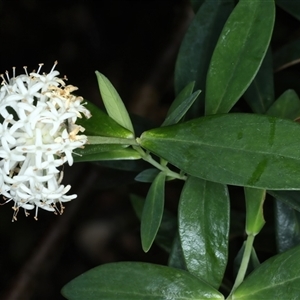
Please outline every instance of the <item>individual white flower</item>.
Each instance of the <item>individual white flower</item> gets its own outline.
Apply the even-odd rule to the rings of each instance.
[[[13,67],[13,74],[11,78],[8,72],[1,76],[3,80],[0,92],[0,191],[6,203],[12,201],[14,210],[13,221],[17,219],[18,209],[23,208],[27,217],[27,210],[35,209],[35,219],[37,219],[39,208],[61,214],[64,208],[62,203],[74,199],[78,195],[67,195],[71,187],[70,185],[65,186],[61,184],[63,173],[59,168],[66,162],[71,166],[73,162],[72,154],[75,148],[83,147],[87,142],[87,137],[80,133],[84,131],[83,127],[75,124],[77,119],[82,117],[83,113],[88,119],[92,114],[82,105],[83,98],[72,94],[77,88],[71,85],[65,85],[66,78],[58,78],[59,72],[55,70],[56,61],[49,74],[41,73],[43,64],[40,64],[38,70],[29,74],[24,66],[25,73],[17,76]]]

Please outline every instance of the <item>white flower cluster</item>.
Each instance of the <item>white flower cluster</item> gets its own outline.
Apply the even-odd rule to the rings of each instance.
[[[92,115],[82,104],[83,98],[72,94],[77,88],[71,85],[65,85],[65,79],[57,77],[60,73],[55,70],[56,61],[49,74],[41,73],[42,63],[37,70],[29,74],[24,66],[25,74],[15,76],[15,67],[11,78],[7,71],[5,75],[1,75],[3,80],[0,92],[0,193],[5,198],[5,203],[13,201],[14,207],[13,222],[20,208],[24,208],[26,216],[30,213],[26,212],[35,208],[35,218],[37,220],[38,208],[61,214],[64,208],[62,203],[74,199],[78,195],[66,195],[72,186],[61,185],[63,174],[58,168],[66,162],[71,166],[73,162],[72,152],[75,148],[82,147],[87,141],[87,136],[78,133],[85,131],[83,127],[75,124],[77,118],[83,114],[88,118]]]

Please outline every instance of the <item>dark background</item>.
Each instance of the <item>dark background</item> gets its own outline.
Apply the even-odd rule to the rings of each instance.
[[[131,114],[144,117],[155,126],[161,123],[169,105],[174,98],[173,87],[174,66],[180,43],[193,14],[189,0],[137,1],[120,0],[104,1],[80,1],[0,0],[0,74],[16,66],[20,74],[25,64],[29,70],[37,69],[39,63],[44,63],[43,71],[49,72],[54,62],[58,60],[57,68],[62,76],[67,75],[69,83],[79,87],[78,94],[100,106],[101,102],[94,70],[98,70],[109,78],[117,89]],[[146,261],[167,264],[167,254],[155,245],[147,254],[142,253],[139,235],[139,223],[130,204],[129,193],[145,196],[149,185],[133,183],[136,172],[117,171],[93,164],[81,163],[70,168],[65,167],[65,177],[63,183],[72,185],[71,193],[78,193],[78,198],[67,204],[65,212],[61,217],[39,210],[39,221],[34,220],[32,215],[26,218],[21,210],[17,222],[11,222],[13,212],[10,204],[0,206],[0,299],[10,300],[23,299],[63,299],[59,292],[62,286],[78,275],[97,265],[114,261]],[[233,203],[230,243],[231,251],[230,266],[243,241],[244,211],[242,190],[238,188],[230,188]],[[278,8],[272,48],[276,50],[287,42],[299,36],[298,22]],[[266,258],[275,253],[274,233],[272,229],[272,200],[268,199],[266,213],[267,224],[255,243],[260,258]],[[276,96],[286,89],[286,78],[295,78],[289,82],[289,88],[295,88],[299,93],[299,66],[294,66],[275,75]],[[181,183],[167,183],[166,204],[169,210],[176,212]],[[229,279],[233,270],[228,270]],[[241,111],[249,109],[242,107]]]
[[[145,117],[155,124],[161,122],[168,105],[173,99],[173,77],[174,65],[179,45],[189,22],[194,15],[188,0],[156,1],[77,1],[1,0],[0,5],[0,74],[15,66],[18,74],[23,73],[22,66],[27,66],[29,71],[37,68],[39,63],[44,63],[43,69],[46,73],[50,71],[55,60],[58,60],[57,70],[68,78],[68,83],[79,87],[78,94],[101,106],[95,71],[98,70],[109,78],[115,86],[131,113]],[[60,294],[61,287],[75,277],[94,266],[112,261],[139,260],[167,263],[167,255],[155,245],[148,254],[144,254],[141,249],[139,234],[139,222],[134,213],[128,195],[132,193],[145,197],[148,184],[133,184],[136,173],[132,172],[115,171],[91,164],[81,163],[69,168],[65,166],[65,177],[63,183],[72,185],[71,193],[77,193],[79,197],[66,205],[65,214],[59,216],[40,210],[37,222],[32,215],[26,218],[22,210],[18,213],[18,222],[11,222],[12,214],[11,203],[0,207],[0,299],[64,299]],[[176,207],[179,187],[170,185],[169,200],[171,209]]]

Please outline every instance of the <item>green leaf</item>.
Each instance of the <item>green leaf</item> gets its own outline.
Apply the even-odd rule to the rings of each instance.
[[[224,299],[223,295],[204,282],[191,275],[188,272],[163,266],[146,263],[126,262],[121,262],[102,265],[90,270],[74,279],[62,288],[62,292],[63,296],[70,300],[80,300],[84,299],[89,300],[148,300],[168,299],[173,300],[220,299]]]
[[[223,278],[227,262],[229,226],[229,196],[226,185],[210,182],[194,177],[189,177],[185,184],[180,198],[179,209],[179,231],[182,248],[187,268],[189,272],[199,278],[204,280],[214,287],[219,288]]]
[[[172,103],[168,110],[167,115],[168,116],[172,113],[173,113],[175,109],[183,103],[186,98],[188,98],[193,92],[195,84],[195,81],[193,81],[188,84],[180,91]]]
[[[245,280],[236,290],[233,294],[231,299],[238,300],[268,299],[299,299],[300,271],[300,247],[296,247],[282,254],[273,257],[267,260],[251,273]]]
[[[294,122],[263,115],[247,114],[225,114],[223,115],[209,116],[192,120],[184,123],[154,129],[144,132],[138,141],[141,146],[159,156],[185,172],[191,175],[211,181],[227,184],[274,190],[300,189],[300,125]]]
[[[275,71],[279,71],[299,63],[300,61],[300,39],[297,39],[285,45],[276,51],[274,55],[274,69]]]
[[[86,145],[91,147],[88,148],[90,149],[77,149],[73,152],[74,162],[94,161],[113,160],[136,160],[141,159],[141,158],[140,154],[136,151],[130,148],[123,148],[112,150],[107,151],[103,151],[103,148],[101,147],[99,151],[94,152],[93,148],[98,150],[99,146],[103,146],[103,145]],[[118,145],[104,145],[106,146],[120,146]]]
[[[80,119],[77,119],[76,124],[80,125],[85,128],[84,135],[96,136],[113,137],[128,138],[132,138],[134,137],[131,131],[128,130],[121,126],[99,108],[90,102],[86,102],[85,107],[92,113],[92,117],[88,119],[84,117]]]
[[[258,71],[269,45],[273,28],[275,16],[275,6],[273,0],[258,1],[240,0],[228,19],[223,29],[213,54],[210,64],[207,76],[205,107],[205,115],[220,113],[227,113],[243,94],[248,87]]]
[[[263,227],[265,223],[265,221],[263,213],[263,206],[265,199],[266,195],[266,191],[265,190],[249,188],[245,187],[247,188],[244,188],[246,204],[246,231],[247,235],[257,235]]]
[[[300,244],[300,213],[279,200],[275,200],[275,219],[276,237],[277,247],[279,252],[283,252],[288,250],[293,247]]]
[[[135,178],[136,181],[143,182],[149,182],[149,183],[153,182],[156,177],[160,171],[159,170],[154,168],[152,168],[144,170],[138,174]]]
[[[143,210],[141,222],[141,233],[142,247],[145,252],[148,252],[151,247],[160,226],[163,214],[164,206],[164,196],[165,174],[162,172],[157,175],[150,188],[148,192]]]
[[[269,48],[264,58],[259,70],[254,79],[244,94],[244,98],[248,104],[255,113],[264,114],[270,106],[274,101],[274,92],[273,71],[273,67],[272,54],[270,48]]]
[[[159,229],[156,236],[155,241],[159,246],[167,252],[169,253],[171,251],[173,240],[175,236],[177,229],[177,219],[172,213],[165,209],[162,218]],[[144,205],[144,199],[135,195],[131,195],[130,198],[133,207],[138,218],[141,219]]]
[[[267,113],[269,115],[281,118],[285,118],[293,120],[297,119],[300,115],[300,100],[297,94],[294,90],[287,90],[278,98],[268,110]]]
[[[290,14],[300,21],[300,2],[296,0],[276,0],[276,4]]]
[[[106,109],[109,116],[113,119],[119,124],[133,133],[134,131],[129,115],[125,106],[118,93],[115,89],[111,83],[104,75],[97,71],[96,70],[96,74],[98,82],[99,88],[102,98],[104,104]]]
[[[290,207],[300,212],[300,192],[298,191],[267,191],[268,193],[269,194],[275,198],[283,202],[289,206]]]
[[[174,109],[166,118],[162,125],[162,126],[166,126],[175,124],[179,122],[185,115],[189,109],[195,101],[199,95],[201,91],[197,91],[195,92],[187,98]]]
[[[207,72],[212,53],[222,29],[222,28],[234,6],[234,0],[216,0],[212,1],[208,0],[203,3],[191,23],[181,45],[177,59],[175,69],[175,90],[177,95],[189,82],[195,81],[195,89],[205,91],[205,84]],[[188,113],[189,118],[198,117],[201,105],[203,108],[204,97],[202,93]]]

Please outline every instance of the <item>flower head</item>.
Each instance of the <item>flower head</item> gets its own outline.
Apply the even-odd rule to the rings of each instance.
[[[62,214],[64,208],[62,204],[77,197],[76,195],[65,195],[71,189],[70,185],[65,186],[61,184],[63,173],[59,169],[64,163],[73,164],[72,154],[74,149],[84,146],[87,141],[87,137],[80,133],[84,131],[83,127],[76,125],[76,120],[84,115],[88,118],[92,115],[82,104],[83,98],[71,93],[78,89],[71,85],[66,85],[65,78],[58,78],[59,72],[55,70],[56,61],[49,74],[41,73],[42,64],[40,64],[38,70],[29,74],[24,66],[25,73],[17,76],[13,67],[13,74],[11,78],[8,72],[1,76],[3,80],[0,92],[0,192],[5,199],[5,203],[13,201],[13,221],[16,220],[17,214],[20,208],[24,209],[27,216],[27,210],[35,209],[35,218],[36,220],[39,208]]]

